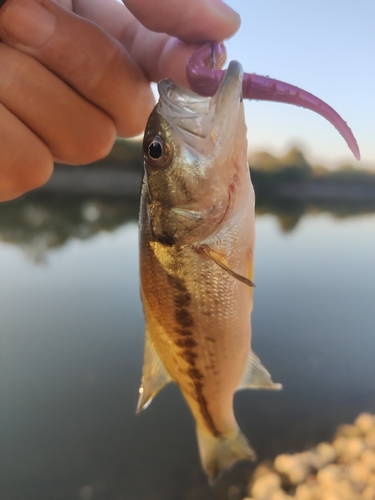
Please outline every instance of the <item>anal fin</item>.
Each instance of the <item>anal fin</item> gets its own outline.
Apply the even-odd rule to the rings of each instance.
[[[203,251],[206,255],[210,257],[216,264],[227,272],[236,279],[250,287],[255,287],[255,284],[248,278],[237,273],[230,268],[229,264],[224,256],[214,251],[211,247],[206,244],[199,246],[199,250]]]
[[[158,392],[168,383],[172,380],[164,365],[156,351],[149,334],[146,325],[145,340],[144,361],[142,378],[139,390],[139,396],[136,413],[139,413],[148,407]]]
[[[268,371],[263,365],[260,360],[252,350],[250,353],[248,362],[244,376],[237,390],[244,389],[259,389],[282,390],[282,384],[273,382],[271,375]]]

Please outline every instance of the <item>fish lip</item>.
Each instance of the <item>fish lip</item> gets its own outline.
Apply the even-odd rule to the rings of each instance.
[[[242,66],[236,61],[232,61],[227,69],[216,93],[212,98],[201,96],[190,90],[180,86],[175,83],[170,79],[161,80],[158,85],[160,97],[158,105],[158,111],[167,122],[181,133],[187,141],[192,136],[203,139],[207,137],[218,124],[224,121],[226,127],[230,127],[231,122],[234,123],[237,117],[239,103],[242,99],[242,85],[243,73]]]
[[[220,116],[228,114],[228,110],[233,110],[233,108],[238,108],[239,103],[242,101],[242,90],[243,70],[241,64],[237,61],[231,61],[217,91],[210,101],[210,109],[215,106],[215,120]]]

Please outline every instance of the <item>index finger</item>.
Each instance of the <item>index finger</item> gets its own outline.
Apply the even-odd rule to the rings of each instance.
[[[122,0],[131,13],[148,29],[155,32],[165,33],[188,43],[203,43],[209,41],[224,40],[233,36],[240,26],[240,19],[239,15],[221,0],[191,0],[187,1],[165,0]]]
[[[179,0],[122,0],[130,12],[135,16],[134,20],[120,2],[116,0],[74,0],[74,11],[87,18],[92,20],[117,39],[121,38],[125,30],[131,22],[136,20],[149,30],[158,33],[164,33],[187,43],[200,44],[209,41],[224,40],[233,36],[240,26],[240,16],[220,0],[191,0],[187,1]]]
[[[183,41],[184,37],[191,40],[204,41],[208,39],[221,40],[234,34],[239,25],[239,17],[235,14],[234,19],[223,17],[213,6],[209,8],[209,1],[194,0],[184,3],[177,0],[161,0],[155,3],[161,10],[154,21],[156,30],[161,31],[163,27],[174,36],[148,29],[135,17],[128,10],[123,4],[116,0],[74,0],[74,11],[97,24],[113,37],[120,41],[132,58],[142,69],[148,80],[156,82],[164,78],[170,78],[180,85],[187,86],[186,71],[186,65],[193,52],[200,46],[196,43],[190,43]],[[152,19],[152,9],[150,12],[148,0],[142,0],[139,4],[140,16],[147,25]],[[185,27],[178,14],[182,4],[190,19],[195,15],[199,16],[205,13],[204,20],[197,22],[188,22]],[[169,3],[170,14],[165,20],[161,14],[167,9]]]

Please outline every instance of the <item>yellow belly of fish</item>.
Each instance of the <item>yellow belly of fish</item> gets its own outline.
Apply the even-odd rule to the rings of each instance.
[[[215,436],[227,433],[237,429],[232,407],[233,395],[241,381],[249,355],[251,331],[250,324],[250,317],[252,306],[252,290],[228,274],[207,256],[189,247],[180,250],[144,240],[141,243],[141,264],[142,294],[148,331],[155,348],[171,377],[179,386],[192,411],[198,425]],[[236,262],[238,272],[249,274],[249,257]]]

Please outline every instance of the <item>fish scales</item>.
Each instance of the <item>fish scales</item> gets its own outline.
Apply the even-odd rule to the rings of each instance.
[[[173,380],[191,397],[191,367],[195,367],[201,375],[205,394],[212,395],[210,406],[216,428],[221,434],[231,430],[233,425],[232,398],[243,374],[247,361],[250,342],[250,329],[249,325],[250,305],[246,295],[252,294],[252,290],[246,290],[245,285],[235,280],[207,257],[189,248],[180,250],[157,243],[150,245],[144,240],[145,263],[143,269],[142,284],[145,308],[152,311],[152,319],[160,325],[156,334],[152,335],[152,339],[158,352],[163,352],[163,361]],[[193,412],[201,419],[200,407]],[[189,364],[189,355],[197,356]],[[238,315],[241,309],[245,309],[247,314]],[[164,349],[166,343],[171,347],[167,350]],[[238,358],[239,352],[243,360]],[[237,361],[233,367],[233,359]]]
[[[233,396],[237,389],[246,386],[246,373],[253,370],[254,358],[250,348],[251,334],[250,318],[253,300],[254,195],[247,163],[246,129],[241,94],[242,70],[238,63],[232,63],[214,98],[203,98],[166,80],[159,84],[160,100],[149,119],[144,140],[145,174],[141,193],[140,242],[141,292],[146,321],[145,361],[138,410],[145,408],[158,391],[171,379],[178,384],[195,418],[202,465],[211,478],[240,459],[254,457],[253,453],[239,429],[233,411]],[[254,387],[279,388],[260,364],[256,371],[261,381],[252,382]]]

